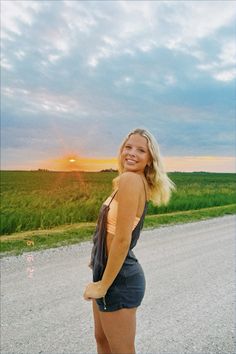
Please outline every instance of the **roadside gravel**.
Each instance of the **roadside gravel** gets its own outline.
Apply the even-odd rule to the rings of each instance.
[[[164,227],[142,232],[139,242],[135,249],[135,253],[143,267],[146,276],[147,286],[145,297],[142,305],[137,311],[137,327],[136,348],[138,354],[230,354],[235,352],[234,341],[235,294],[234,257],[235,216],[225,216],[203,221]],[[91,303],[84,301],[82,297],[85,285],[91,280],[91,272],[87,265],[89,260],[91,245],[90,241],[76,245],[41,251],[24,253],[20,256],[5,257],[1,259],[1,354],[92,354],[96,352],[93,330]]]

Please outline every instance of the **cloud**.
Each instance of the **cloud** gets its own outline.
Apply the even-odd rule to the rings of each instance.
[[[81,151],[86,156],[113,156],[122,138],[130,130],[138,126],[144,126],[153,132],[160,142],[164,154],[185,154],[187,149],[192,154],[231,155],[234,145],[233,128],[235,113],[233,87],[235,79],[235,56],[234,23],[236,15],[233,2],[227,1],[105,1],[4,1],[2,31],[2,128],[4,134],[3,151],[14,156],[13,150],[24,150],[24,144],[44,159],[43,155]]]
[[[236,69],[230,69],[232,70],[227,70],[221,71],[217,73],[214,73],[213,76],[215,79],[221,81],[226,82],[234,80],[236,77]]]
[[[1,59],[1,66],[3,69],[10,70],[10,72],[13,68],[13,66],[8,60],[8,59],[3,56]]]
[[[58,2],[14,1],[9,1],[5,9],[6,19],[2,25],[4,33],[12,33],[24,36],[24,31],[21,24],[32,26],[37,17],[43,25],[39,27],[39,20],[34,30],[34,37],[38,42],[38,49],[40,56],[38,60],[41,66],[53,65],[66,56],[71,55],[79,48],[79,58],[86,65],[94,69],[100,64],[124,56],[138,56],[140,52],[149,53],[161,48],[166,48],[174,52],[181,52],[188,56],[194,56],[199,62],[196,68],[202,70],[208,65],[214,65],[214,63],[205,63],[205,49],[201,47],[201,41],[215,34],[221,29],[231,24],[235,17],[234,5],[231,1],[217,2],[207,1],[196,3],[191,1],[173,2],[166,1],[158,2],[147,1],[143,2],[137,1],[120,1],[108,3],[92,1],[83,2],[65,1]],[[221,63],[230,61],[233,66],[235,47],[230,42],[222,45],[221,51],[217,54]],[[9,57],[5,57],[5,67],[14,66]],[[5,37],[3,43],[9,39]],[[211,76],[215,79],[215,73]]]
[[[186,54],[200,58],[204,57],[204,51],[201,50],[200,42],[205,38],[212,35],[235,19],[235,14],[234,5],[229,2],[215,2],[207,1],[198,3],[196,7],[196,2],[153,2],[119,1],[115,6],[115,14],[112,25],[107,18],[100,27],[100,30],[95,37],[94,45],[92,47],[95,51],[89,57],[88,64],[95,67],[104,59],[125,55],[128,48],[132,54],[138,54],[139,51],[144,52],[148,52],[160,48],[167,48],[172,50],[185,52]],[[109,33],[109,41],[102,41],[106,33]],[[97,12],[91,10],[91,16]]]
[[[214,60],[207,63],[201,64],[197,66],[200,70],[208,72],[214,79],[225,82],[234,80],[236,77],[236,72],[235,68],[236,60],[236,44],[235,40],[226,37],[221,44],[221,48],[219,52],[214,59]]]
[[[22,31],[21,27],[24,25],[30,26],[33,22],[35,17],[41,9],[41,4],[37,1],[28,0],[26,1],[1,1],[1,5],[4,16],[2,16],[2,33],[3,39],[13,40],[14,36],[17,35],[19,36],[22,35]]]

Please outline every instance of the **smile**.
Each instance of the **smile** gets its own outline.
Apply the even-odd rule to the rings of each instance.
[[[124,160],[129,164],[133,164],[131,165],[136,164],[136,161],[129,159]]]

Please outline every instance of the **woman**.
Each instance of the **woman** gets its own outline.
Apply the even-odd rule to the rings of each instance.
[[[91,267],[93,271],[93,282],[87,285],[84,294],[86,300],[93,299],[93,311],[98,354],[111,353],[135,353],[136,312],[137,308],[141,303],[145,292],[145,277],[142,269],[132,250],[138,240],[147,208],[147,201],[151,200],[155,205],[167,204],[174,184],[165,173],[160,156],[158,145],[151,133],[143,129],[134,129],[125,139],[120,148],[118,159],[119,167],[119,176],[114,180],[115,188],[114,194],[106,200],[101,209],[95,234],[91,260]]]

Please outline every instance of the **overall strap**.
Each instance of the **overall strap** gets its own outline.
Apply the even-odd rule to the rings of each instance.
[[[111,199],[108,205],[108,207],[109,207],[117,192],[118,192],[118,188],[112,195]]]
[[[145,201],[147,201],[147,194],[146,185],[144,181],[145,176],[144,178],[141,176],[144,186],[145,194]]]

